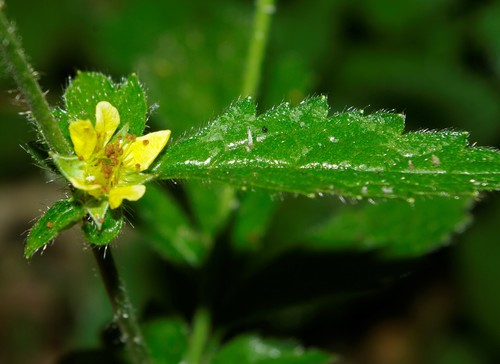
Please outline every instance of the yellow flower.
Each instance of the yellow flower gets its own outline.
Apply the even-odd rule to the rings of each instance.
[[[82,190],[96,199],[94,206],[87,207],[90,213],[99,226],[108,207],[115,209],[121,205],[124,199],[134,201],[140,199],[144,194],[146,189],[143,183],[151,179],[151,175],[143,173],[151,164],[166,145],[170,136],[170,131],[166,130],[155,132],[139,137],[128,133],[128,125],[124,126],[120,131],[116,132],[120,122],[120,117],[117,109],[107,101],[100,101],[96,107],[95,125],[89,120],[80,120],[72,122],[69,126],[69,132],[76,156],[64,156],[53,154],[54,161],[60,171],[71,183],[77,189]]]

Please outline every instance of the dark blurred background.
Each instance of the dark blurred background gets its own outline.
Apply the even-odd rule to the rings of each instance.
[[[408,130],[447,128],[471,131],[471,143],[500,147],[500,2],[491,0],[359,0],[290,0],[277,2],[258,101],[261,111],[284,100],[297,103],[309,94],[327,94],[334,112],[352,107],[363,108],[368,112],[383,109],[406,113]],[[149,102],[160,106],[149,120],[154,127],[172,128],[174,135],[213,119],[239,94],[253,11],[253,1],[215,0],[206,3],[195,1],[72,0],[6,0],[5,12],[16,22],[26,50],[53,105],[62,105],[61,95],[65,85],[77,70],[100,71],[117,79],[135,71],[147,89]],[[0,115],[4,129],[0,137],[0,364],[54,364],[67,350],[96,348],[103,339],[102,332],[113,316],[89,253],[77,228],[63,234],[54,245],[28,262],[23,259],[24,239],[34,219],[64,192],[64,185],[35,167],[21,146],[37,136],[20,112],[26,110],[4,68],[1,72]],[[500,248],[497,223],[500,216],[500,196],[491,193],[474,207],[475,221],[464,234],[454,237],[450,245],[430,254],[411,279],[382,296],[337,315],[330,342],[324,338],[316,341],[310,327],[303,339],[333,347],[364,363],[403,363],[400,358],[413,358],[426,332],[434,335],[431,363],[500,363]],[[149,248],[137,242],[137,233],[130,228],[115,247],[117,259],[138,308],[146,306],[154,277],[147,269],[156,258]]]

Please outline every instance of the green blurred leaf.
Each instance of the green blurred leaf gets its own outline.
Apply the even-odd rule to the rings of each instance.
[[[240,206],[236,212],[236,217],[232,233],[232,240],[234,245],[237,250],[248,251],[246,250],[254,251],[260,248],[262,238],[271,222],[274,211],[275,212],[277,205],[268,192],[259,190],[245,194],[241,199]]]
[[[315,91],[313,87],[325,76],[320,75],[322,64],[331,52],[337,52],[340,47],[337,40],[332,34],[332,28],[341,24],[341,13],[338,8],[342,6],[341,2],[326,0],[316,0],[313,7],[310,2],[295,1],[293,2],[279,3],[273,17],[268,49],[266,53],[262,81],[259,94],[259,106],[267,108],[284,101],[289,101],[293,106]],[[329,74],[332,67],[327,67]]]
[[[255,106],[250,99],[238,101],[228,108],[225,114],[201,130],[181,139],[171,146],[153,169],[163,179],[199,179],[225,182],[234,186],[259,188],[310,195],[321,193],[332,193],[354,198],[372,197],[413,199],[420,196],[476,196],[478,191],[488,191],[500,189],[500,153],[492,149],[467,147],[467,133],[447,131],[439,132],[415,132],[401,135],[404,127],[404,116],[397,114],[381,113],[365,116],[360,112],[341,113],[328,117],[328,106],[325,97],[308,99],[293,109],[285,103],[260,116],[255,116]]]
[[[498,236],[499,232],[500,204],[499,196],[493,196],[489,199],[481,203],[475,214],[476,222],[461,237],[456,256],[459,273],[458,279],[463,293],[464,304],[467,309],[467,318],[484,336],[482,341],[485,345],[489,345],[497,353],[500,346],[500,316],[498,312],[500,305],[500,292],[497,287],[500,275],[500,267],[498,263],[500,255],[500,246]]]
[[[101,226],[102,227],[98,227],[94,220],[89,220],[84,222],[82,229],[88,242],[92,244],[99,245],[105,245],[110,243],[118,236],[122,229],[123,225],[123,218],[121,209],[112,210],[108,209],[105,216]]]
[[[238,337],[225,345],[214,357],[211,363],[214,364],[272,364],[332,364],[336,362],[331,355],[314,349],[306,350],[304,348],[292,341],[283,341],[264,339],[251,335],[247,335]]]
[[[72,200],[59,200],[38,220],[30,231],[25,249],[25,257],[29,258],[39,249],[43,247],[56,237],[61,231],[70,227],[84,217],[85,213],[85,209],[80,204],[76,203]]]
[[[181,319],[162,319],[146,323],[143,327],[143,334],[150,351],[151,357],[155,364],[176,364],[181,363],[188,347],[188,327]]]
[[[440,342],[439,351],[434,356],[433,363],[440,364],[486,364],[492,361],[487,360],[487,354],[483,352],[478,348],[474,347],[474,343],[464,340],[463,338],[459,339],[452,337],[443,342]]]
[[[88,36],[96,54],[106,67],[120,74],[128,73],[135,69],[134,64],[138,57],[153,51],[158,47],[158,39],[163,32],[178,33],[183,33],[183,25],[190,22],[189,15],[202,7],[204,3],[184,2],[175,2],[151,0],[143,0],[139,2],[127,0],[118,3],[108,3],[103,6],[86,7],[95,13],[93,26],[99,30],[91,32]]]
[[[56,63],[59,58],[67,56],[66,52],[69,52],[80,45],[81,35],[87,31],[86,26],[90,26],[88,19],[89,15],[89,7],[85,0],[75,0],[70,3],[64,2],[57,0],[49,0],[42,2],[21,1],[10,1],[7,3],[8,11],[18,26],[23,45],[34,65],[44,69],[44,76],[48,76],[45,71]],[[40,41],[41,31],[43,31],[43,41]],[[68,36],[71,36],[71,42],[68,41]],[[67,66],[59,64],[59,68]]]
[[[190,203],[193,209],[194,216],[202,232],[210,239],[214,239],[216,235],[225,225],[230,213],[237,204],[233,189],[227,185],[219,184],[202,185],[199,181],[190,181],[185,186]]]
[[[144,197],[138,201],[139,207],[138,212],[145,225],[144,229],[145,239],[153,248],[165,258],[172,261],[186,263],[196,266],[202,262],[210,247],[210,240],[205,236],[199,234],[193,227],[187,216],[177,202],[171,198],[167,192],[154,185],[150,185]]]
[[[155,51],[139,58],[137,68],[142,80],[148,85],[148,94],[150,99],[159,103],[158,115],[162,120],[162,126],[176,131],[177,135],[210,119],[221,112],[230,102],[239,96],[242,80],[243,67],[248,43],[252,7],[228,1],[222,1],[223,5],[197,6],[183,16],[182,23],[178,21],[174,30],[166,29],[159,39]]]
[[[475,19],[477,25],[475,32],[478,40],[484,48],[485,51],[489,54],[489,58],[496,72],[497,78],[500,74],[500,40],[498,36],[500,29],[500,23],[498,20],[500,16],[500,2],[492,2],[486,6],[482,7],[480,12]]]
[[[462,231],[472,218],[467,214],[472,201],[466,198],[457,199],[441,198],[434,198],[429,200],[420,199],[411,204],[395,200],[380,201],[375,204],[368,204],[361,206],[345,206],[325,222],[318,226],[312,227],[302,236],[308,248],[331,249],[357,249],[364,250],[381,249],[382,254],[387,257],[409,257],[423,255],[450,242],[451,234]]]
[[[66,106],[66,110],[59,109],[55,111],[57,117],[64,132],[68,135],[68,126],[71,121],[80,120],[90,120],[95,123],[96,105],[102,101],[107,101],[117,108],[120,115],[120,124],[118,128],[119,129],[128,123],[130,133],[136,135],[142,135],[145,127],[146,117],[148,110],[144,92],[135,74],[123,79],[121,83],[116,84],[108,77],[100,73],[88,72],[79,72],[75,78],[71,81],[65,92],[64,97]]]
[[[364,0],[357,4],[366,14],[370,14],[367,20],[379,31],[388,32],[411,33],[417,27],[422,32],[428,31],[427,28],[422,29],[422,21],[427,21],[432,24],[443,21],[439,16],[450,4],[451,0],[440,0],[408,2],[391,0],[384,0],[375,2],[368,0]],[[391,34],[395,36],[402,34]]]

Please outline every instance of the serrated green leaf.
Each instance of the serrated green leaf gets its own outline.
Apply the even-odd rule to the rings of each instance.
[[[194,228],[186,215],[176,201],[171,198],[168,194],[157,186],[151,185],[142,199],[138,201],[140,207],[138,210],[139,215],[146,225],[144,232],[147,242],[166,259],[176,262],[188,263],[190,265],[197,266],[202,262],[210,247],[210,240],[205,236],[199,234]]]
[[[38,220],[30,231],[25,249],[25,257],[29,258],[38,250],[43,247],[56,237],[61,231],[70,227],[80,220],[85,214],[84,208],[79,204],[71,200],[59,200]]]
[[[332,364],[337,361],[329,354],[313,349],[306,350],[295,342],[291,341],[283,341],[263,339],[253,335],[246,335],[238,337],[225,345],[212,359],[211,364],[288,364]]]
[[[468,211],[472,202],[469,198],[454,199],[444,198],[420,199],[411,204],[393,200],[389,200],[361,206],[345,206],[323,224],[313,227],[302,236],[307,247],[313,249],[381,250],[382,255],[386,257],[413,257],[428,253],[448,243],[453,233],[462,231],[471,219]]]
[[[365,116],[360,112],[339,113],[329,117],[326,97],[308,99],[293,109],[285,103],[260,116],[255,116],[255,106],[250,99],[238,101],[227,109],[226,113],[200,131],[181,139],[171,146],[153,170],[165,179],[200,179],[225,182],[238,187],[255,187],[309,195],[329,193],[355,198],[398,198],[413,199],[420,196],[476,196],[479,191],[491,191],[500,189],[500,153],[492,149],[467,147],[467,133],[450,131],[402,133],[404,126],[404,118],[401,114],[379,113]]]
[[[145,95],[136,75],[133,74],[123,79],[121,83],[115,83],[108,77],[100,73],[88,72],[79,72],[75,78],[71,81],[65,92],[64,97],[66,108],[65,110],[58,109],[54,113],[59,122],[64,133],[68,136],[68,129],[69,122],[77,120],[90,120],[95,123],[96,105],[101,101],[108,101],[119,110],[120,117],[120,124],[118,129],[128,123],[130,133],[136,135],[142,135],[145,127],[146,117],[148,110]]]
[[[87,240],[89,243],[97,245],[104,245],[108,244],[116,238],[119,234],[123,226],[123,218],[122,213],[120,209],[112,210],[108,209],[100,227],[92,220],[85,221],[82,227],[82,229]]]
[[[153,363],[158,364],[177,364],[181,363],[188,347],[188,328],[185,322],[180,319],[163,319],[147,322],[143,327],[143,332],[144,338],[148,346]]]

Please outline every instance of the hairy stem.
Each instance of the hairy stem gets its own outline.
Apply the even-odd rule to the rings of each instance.
[[[206,347],[210,330],[211,321],[209,311],[204,307],[199,307],[195,313],[193,320],[192,329],[187,357],[187,364],[200,364],[203,357],[204,350]]]
[[[269,32],[271,17],[275,10],[275,0],[256,0],[256,11],[254,19],[253,31],[249,47],[246,66],[244,76],[242,92],[242,96],[250,96],[255,97],[257,93],[259,85],[262,65]]]
[[[44,95],[37,81],[35,73],[27,60],[15,30],[14,25],[10,23],[3,13],[3,2],[0,2],[0,48],[4,60],[21,94],[28,105],[31,113],[43,137],[50,147],[58,153],[67,155],[72,153],[71,149],[58,126]]]
[[[110,249],[106,247],[101,250],[98,246],[92,245],[92,249],[103,281],[115,315],[115,319],[120,329],[121,334],[129,353],[130,359],[133,364],[149,364],[151,361],[140,328],[138,324],[132,304],[123,283],[120,278],[113,258]]]

